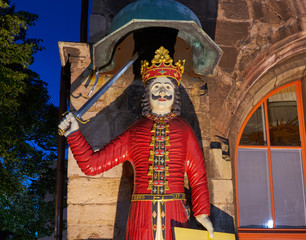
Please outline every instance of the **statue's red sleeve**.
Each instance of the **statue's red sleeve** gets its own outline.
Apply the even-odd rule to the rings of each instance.
[[[187,143],[186,170],[190,185],[191,189],[192,208],[194,216],[197,216],[201,214],[208,214],[209,216],[210,210],[210,206],[209,193],[207,183],[207,177],[206,173],[203,153],[198,141],[192,129],[188,126]]]
[[[96,175],[108,170],[117,165],[123,162],[129,158],[128,144],[129,132],[127,131],[117,137],[103,148],[97,151],[93,151],[91,147],[82,135],[80,131],[77,131],[69,136],[67,139],[72,152],[79,166],[83,173],[87,175]]]

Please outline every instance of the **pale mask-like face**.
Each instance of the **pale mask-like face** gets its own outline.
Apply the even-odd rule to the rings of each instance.
[[[150,103],[152,111],[150,111],[154,114],[163,116],[171,112],[171,109],[174,102],[174,86],[170,79],[166,77],[158,77],[151,83],[150,90]]]

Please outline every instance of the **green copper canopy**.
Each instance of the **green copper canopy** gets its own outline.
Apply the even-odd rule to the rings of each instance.
[[[196,15],[188,8],[182,4],[173,0],[140,0],[130,4],[121,10],[114,18],[111,25],[110,32],[111,33],[118,29],[129,22],[134,19],[159,20],[166,20],[189,21],[194,21],[201,27],[202,27],[200,22]]]
[[[104,67],[101,71],[105,72],[112,71],[117,65],[113,58],[117,44],[127,38],[134,32],[142,29],[156,27],[170,28],[178,30],[177,39],[186,43],[189,47],[191,52],[191,56],[185,59],[191,64],[191,68],[194,73],[201,75],[212,75],[222,55],[222,51],[219,47],[203,30],[200,22],[196,15],[188,8],[182,4],[172,0],[140,0],[128,5],[124,8],[114,17],[109,34],[97,42],[93,46],[93,65],[98,68]],[[181,57],[185,53],[181,54],[182,49],[175,49],[175,53]],[[123,54],[122,58],[128,58],[129,56]]]

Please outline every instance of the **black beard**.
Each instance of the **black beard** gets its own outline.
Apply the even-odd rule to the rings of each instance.
[[[163,98],[167,100],[171,100],[173,96],[172,95],[168,96],[167,95],[163,97],[159,96],[161,95],[156,96],[153,94],[151,95],[153,100],[157,100],[161,98]]]

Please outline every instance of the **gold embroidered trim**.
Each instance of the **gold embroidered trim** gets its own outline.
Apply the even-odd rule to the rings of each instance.
[[[153,183],[152,179],[149,179],[149,182],[147,190],[152,190],[153,186]]]
[[[148,161],[153,161],[154,159],[154,152],[151,148],[149,152],[150,153]]]
[[[152,128],[151,131],[151,132],[155,133],[156,129],[156,123],[154,123]]]
[[[166,151],[165,154],[165,161],[170,161],[169,158],[169,151]]]
[[[155,136],[152,136],[151,139],[150,145],[148,146],[154,146],[155,144],[155,140],[156,140]]]
[[[151,164],[149,167],[148,175],[147,173],[148,176],[152,176],[153,174],[153,167]]]

